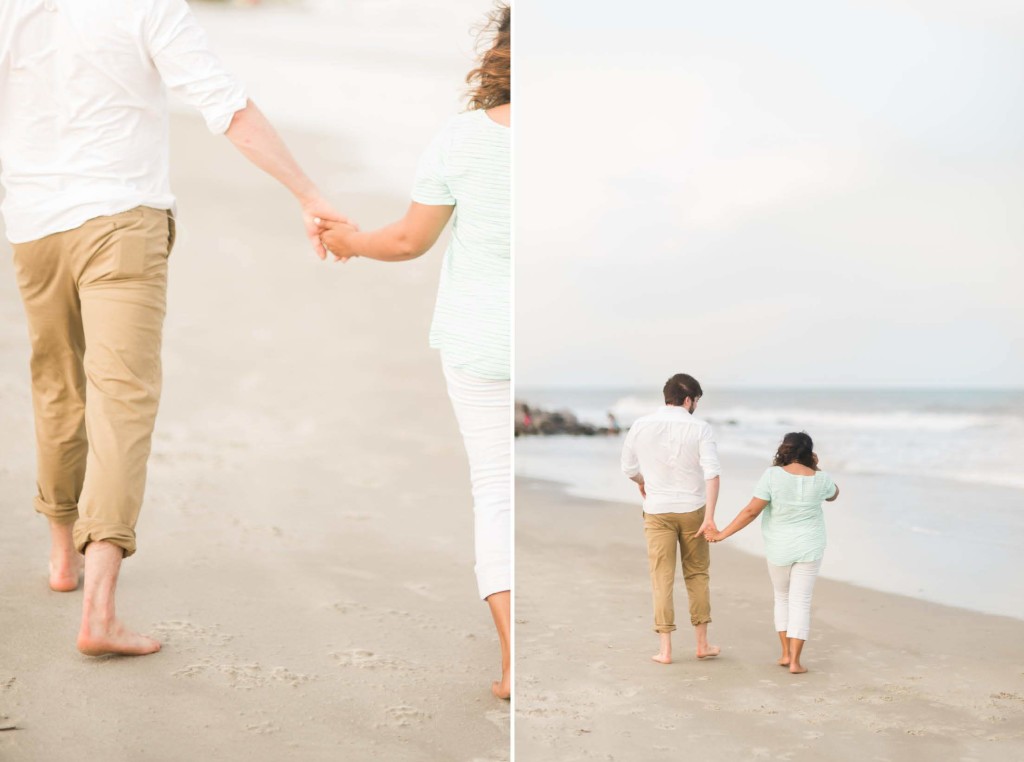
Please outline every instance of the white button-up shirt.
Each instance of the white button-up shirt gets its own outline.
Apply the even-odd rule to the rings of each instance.
[[[1,0],[0,13],[0,178],[6,193],[2,208],[9,240],[17,244],[75,228],[95,217],[118,213],[142,204],[163,210],[175,207],[169,180],[169,121],[166,98],[168,88],[201,112],[212,132],[225,133],[234,114],[247,104],[245,91],[209,49],[205,35],[184,0]]]
[[[710,425],[678,406],[663,406],[656,412],[638,419],[631,427],[626,437],[622,454],[622,471],[631,478],[642,474],[645,484],[646,497],[643,510],[648,513],[683,513],[697,510],[706,504],[706,481],[720,475],[720,466],[716,446]]]

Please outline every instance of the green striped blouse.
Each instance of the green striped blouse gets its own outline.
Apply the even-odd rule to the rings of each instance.
[[[450,242],[444,258],[429,340],[432,347],[440,349],[447,364],[484,379],[501,380],[510,379],[511,351],[510,169],[510,129],[493,121],[483,110],[473,110],[454,117],[436,137],[421,159],[411,200],[424,205],[455,205]]]
[[[753,496],[770,502],[762,512],[761,526],[767,560],[773,565],[786,566],[794,563],[816,561],[823,557],[826,544],[826,534],[822,502],[836,494],[836,484],[824,470],[808,477],[791,474],[780,467],[774,466],[766,470],[753,491]]]

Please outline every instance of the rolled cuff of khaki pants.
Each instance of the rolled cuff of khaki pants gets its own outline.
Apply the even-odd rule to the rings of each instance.
[[[136,538],[134,530],[129,526],[122,524],[104,522],[93,519],[80,518],[75,524],[74,533],[74,540],[77,551],[84,554],[86,546],[91,542],[106,541],[118,546],[124,551],[125,559],[136,552]]]
[[[34,500],[34,506],[36,511],[53,521],[59,524],[67,524],[74,523],[79,517],[78,507],[74,504],[53,504],[49,503],[37,496]]]
[[[656,624],[653,629],[656,633],[662,634],[674,632],[677,628],[675,624],[668,625],[664,625]]]

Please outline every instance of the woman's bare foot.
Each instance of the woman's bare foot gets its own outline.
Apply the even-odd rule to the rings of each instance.
[[[510,700],[510,682],[507,674],[503,673],[502,681],[492,681],[491,690],[493,695],[498,698],[504,700]]]
[[[802,639],[788,638],[788,652],[790,656],[790,660],[789,669],[792,674],[801,674],[807,671],[800,663],[800,659],[805,641]]]
[[[717,657],[721,652],[720,647],[709,645],[702,650],[697,650],[696,657],[699,659],[704,659]]]
[[[504,700],[510,699],[511,691],[511,660],[510,656],[511,622],[511,596],[510,591],[500,591],[485,598],[489,605],[493,620],[498,634],[501,651],[502,675],[501,680],[492,682],[491,689],[493,695],[498,698]]]
[[[781,657],[776,663],[781,666],[789,666],[791,659],[791,652],[787,635],[787,631],[778,631],[781,648]]]
[[[51,545],[49,565],[49,585],[52,590],[58,592],[70,592],[77,589],[80,581],[82,565],[81,559],[74,546],[72,534],[73,523],[57,523],[51,519],[50,523],[51,539]]]
[[[100,656],[113,654],[126,655],[145,655],[157,652],[161,649],[161,644],[155,639],[128,630],[120,621],[115,620],[106,625],[95,623],[88,625],[84,622],[77,639],[77,648],[82,653],[91,656]]]

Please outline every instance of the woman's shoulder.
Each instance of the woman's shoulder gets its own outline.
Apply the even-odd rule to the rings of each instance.
[[[505,144],[507,137],[503,133],[508,129],[492,121],[483,110],[470,110],[449,117],[436,134],[435,145],[445,154],[469,152],[470,153],[494,151],[496,146]]]

